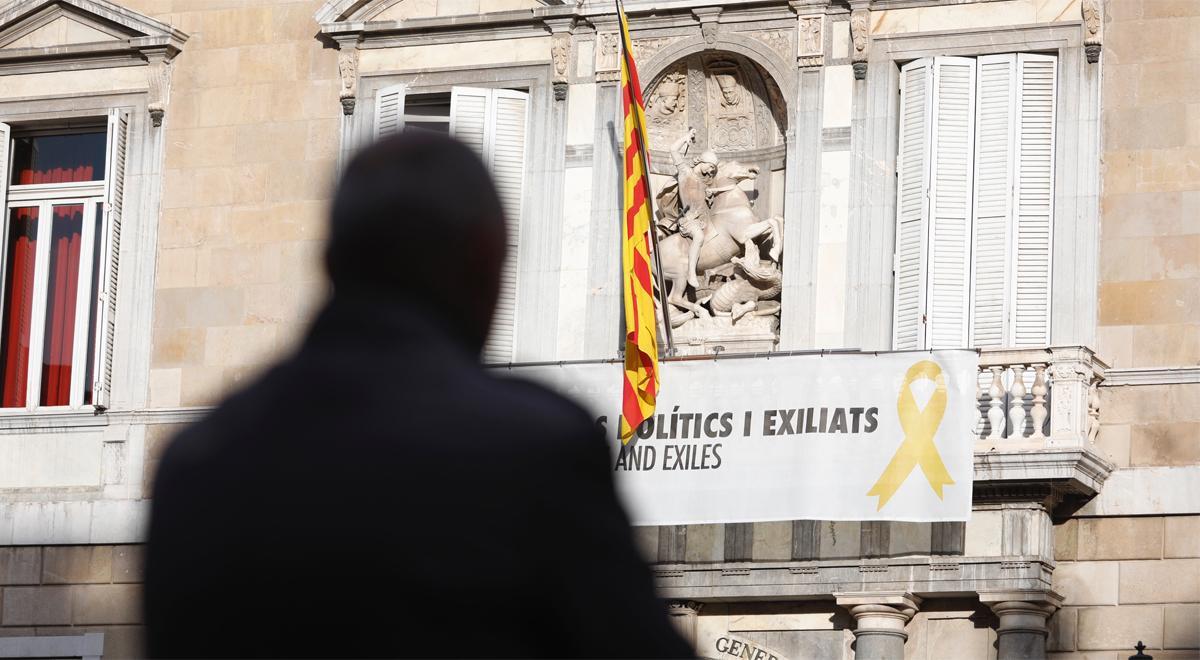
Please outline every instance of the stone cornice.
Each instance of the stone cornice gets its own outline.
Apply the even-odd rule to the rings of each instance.
[[[1181,366],[1177,367],[1108,369],[1105,375],[1105,379],[1100,385],[1104,387],[1155,385],[1200,384],[1200,366]]]
[[[798,562],[747,562],[700,564],[659,564],[652,567],[658,593],[663,599],[709,601],[734,600],[827,599],[836,592],[842,599],[852,599],[857,595],[888,593],[905,594],[919,593],[926,596],[974,591],[1009,592],[1046,592],[1050,590],[1053,564],[1036,557],[981,557],[912,556],[875,560],[857,559]]]
[[[1089,448],[1056,448],[1051,447],[1016,451],[976,451],[974,458],[974,477],[977,490],[984,484],[1016,486],[1020,484],[1053,485],[1061,494],[1090,497],[1099,492],[1103,483],[1116,467]]]

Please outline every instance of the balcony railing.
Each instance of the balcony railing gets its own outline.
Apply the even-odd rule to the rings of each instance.
[[[1029,349],[984,349],[981,353],[977,389],[977,451],[1055,447],[1082,448],[1090,446],[1099,430],[1099,397],[1096,388],[1103,379],[1107,365],[1098,359],[1090,348],[1079,346]]]

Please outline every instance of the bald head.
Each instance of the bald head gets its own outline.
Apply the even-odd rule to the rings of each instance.
[[[479,158],[462,143],[440,134],[412,131],[383,139],[358,153],[343,173],[334,201],[326,262],[337,296],[346,295],[415,302],[449,323],[478,351],[486,337],[499,289],[499,276],[505,253],[505,223],[502,207],[488,172]]]

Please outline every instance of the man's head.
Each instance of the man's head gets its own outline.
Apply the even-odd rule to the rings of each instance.
[[[694,171],[706,180],[710,180],[716,176],[719,160],[715,153],[710,150],[706,150],[700,156],[696,157]]]
[[[426,132],[408,132],[378,141],[355,156],[343,174],[334,200],[326,263],[337,297],[368,297],[381,301],[412,301],[452,325],[474,351],[483,345],[498,296],[500,272],[505,254],[506,232],[503,209],[489,174],[480,159],[463,144],[448,137]]]

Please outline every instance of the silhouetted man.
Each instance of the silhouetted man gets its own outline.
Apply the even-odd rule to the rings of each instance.
[[[498,293],[505,242],[503,211],[485,168],[463,144],[432,134],[404,134],[369,147],[350,163],[335,199],[326,263],[335,291],[297,352],[176,439],[163,458],[155,486],[146,572],[147,651],[156,656],[684,656],[692,653],[668,623],[614,493],[605,441],[581,408],[535,385],[494,378],[477,365]]]

